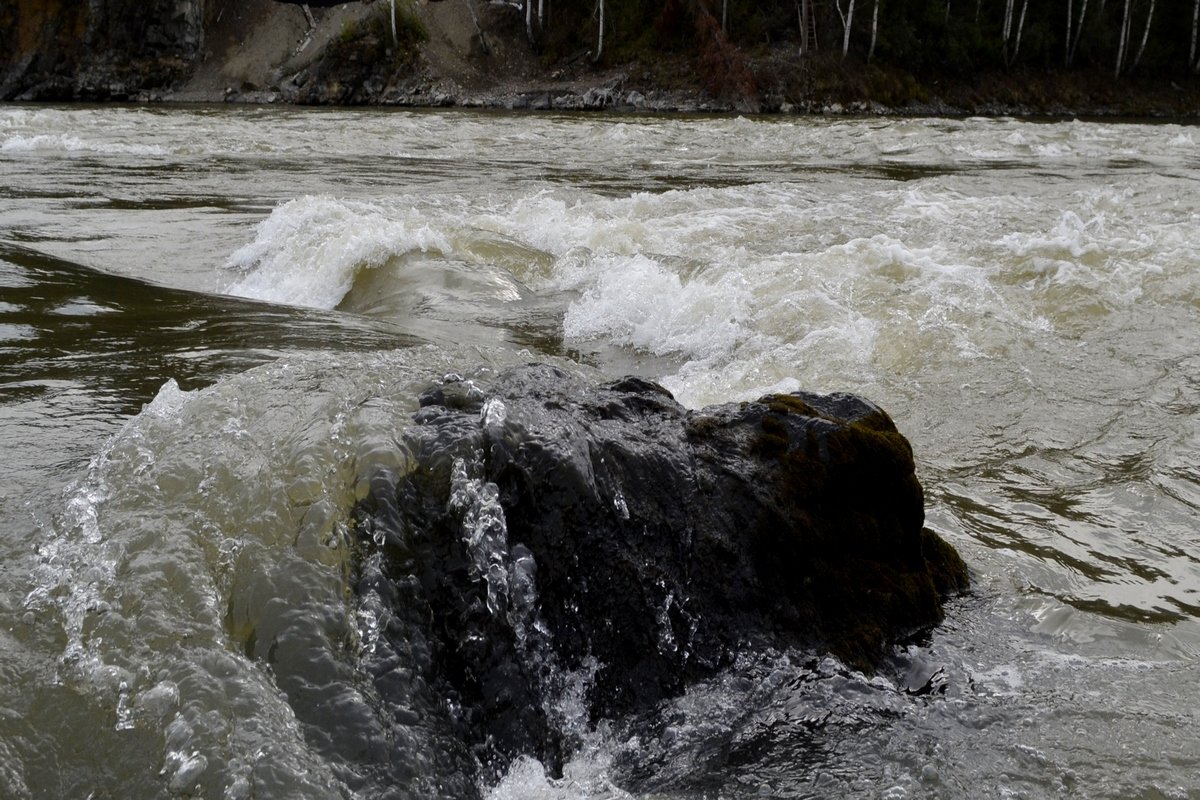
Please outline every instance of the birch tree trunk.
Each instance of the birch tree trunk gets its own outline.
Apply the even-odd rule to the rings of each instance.
[[[810,4],[810,0],[799,0],[797,7],[798,11],[800,30],[800,37],[801,45],[800,51],[802,57],[808,55],[811,49],[810,34],[810,17],[811,11]],[[1196,1],[1200,4],[1200,0]]]
[[[1123,68],[1126,48],[1129,36],[1130,10],[1131,0],[1125,0],[1122,25],[1119,37],[1117,60],[1114,74],[1116,78],[1121,75]]]
[[[1066,7],[1066,30],[1064,48],[1064,66],[1069,68],[1071,61],[1071,45],[1073,22],[1073,15],[1072,0],[1067,0]]]
[[[1004,62],[1009,68],[1015,61],[1019,52],[1023,28],[1028,6],[1028,0],[1023,0],[1020,15],[1018,19],[1015,34],[1013,32],[1013,13],[1015,9],[1015,0],[1006,0],[1006,7],[1003,31]],[[1013,45],[1011,53],[1009,49],[1010,40]]]
[[[1072,66],[1082,33],[1089,0],[1082,0],[1080,8],[1080,13],[1072,36],[1071,29],[1072,21],[1068,16],[1068,41],[1069,45],[1067,55],[1066,65],[1068,68]]]
[[[604,43],[605,11],[605,0],[599,0],[599,27],[597,51],[593,61],[598,62],[602,56]]]
[[[869,63],[872,60],[877,40],[877,36],[880,0],[875,0],[874,4],[871,29],[871,36],[869,49],[867,59]],[[949,8],[949,4],[947,4],[947,9]]]
[[[843,13],[841,5],[841,0],[835,0],[835,5],[844,27],[842,58],[847,57],[851,30],[852,20],[855,8],[855,4],[856,0],[849,0],[848,12]]]
[[[1200,30],[1200,0],[1196,0],[1193,17],[1193,23],[1191,39],[1190,56],[1191,68],[1194,73],[1200,73],[1200,62],[1197,58],[1198,33]]]
[[[538,14],[537,14],[539,30],[544,32],[545,26],[545,0],[538,0]]]
[[[798,24],[800,39],[799,54],[802,59],[806,54],[806,36],[804,12],[804,6],[803,2],[797,2],[796,7],[798,19]],[[1189,67],[1192,61],[1189,60]],[[1200,0],[1196,1],[1200,4]]]
[[[396,17],[396,0],[391,0],[390,6],[391,16],[391,33],[394,48],[398,46],[397,24]]]
[[[1012,59],[1015,62],[1020,49],[1021,42],[1024,23],[1026,18],[1026,14],[1028,7],[1028,0],[1023,0],[1021,12],[1017,27],[1014,47]]]
[[[727,20],[728,0],[722,0],[722,12],[721,23],[722,31],[726,33],[728,32],[727,24]]]
[[[1148,40],[1148,36],[1155,10],[1156,0],[1151,0],[1147,14],[1146,22],[1138,51],[1130,67],[1131,70],[1136,69],[1140,62],[1145,50]]]

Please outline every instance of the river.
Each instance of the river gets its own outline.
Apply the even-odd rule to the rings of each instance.
[[[524,758],[479,791],[491,798],[1200,798],[1200,128],[1170,124],[994,119],[761,119],[181,107],[57,107],[0,105],[0,798],[313,798],[386,796],[386,789],[353,772],[357,711],[329,712],[332,692],[370,710],[354,656],[376,624],[348,595],[348,517],[368,464],[386,463],[393,435],[426,385],[448,372],[480,375],[530,360],[549,360],[594,378],[634,373],[659,381],[690,408],[796,389],[857,392],[885,407],[914,446],[931,526],[963,553],[974,589],[949,605],[946,622],[870,677],[805,653],[756,653],[643,720],[584,720],[565,694],[561,716],[579,744],[560,778]],[[299,630],[274,666],[252,656],[254,636]],[[401,748],[390,758],[414,760],[414,795],[437,794],[437,780]]]

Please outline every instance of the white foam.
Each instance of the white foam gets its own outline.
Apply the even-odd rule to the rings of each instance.
[[[525,755],[514,762],[498,784],[486,792],[487,800],[632,800],[633,796],[615,785],[610,776],[612,753],[601,742],[578,750],[563,767],[563,777],[555,779],[548,776],[542,763]]]
[[[443,231],[432,226],[423,215],[412,209],[389,209],[378,204],[308,195],[283,204],[256,228],[255,239],[229,256],[225,268],[242,273],[226,287],[227,293],[271,302],[332,310],[350,290],[358,270],[380,267],[392,257],[415,251],[450,251],[450,245]]]
[[[746,334],[743,290],[737,279],[710,281],[699,279],[686,281],[650,257],[640,255],[632,257],[599,257],[590,264],[597,274],[593,285],[567,309],[563,325],[566,336],[581,338],[604,338],[616,343],[636,347],[659,355],[678,353],[693,357],[710,359],[729,353]]]
[[[1104,219],[1102,214],[1085,221],[1075,211],[1067,210],[1062,213],[1057,223],[1046,233],[1010,233],[1000,239],[998,243],[1009,248],[1019,257],[1027,257],[1034,254],[1050,257],[1078,259],[1100,252],[1099,237],[1103,235]]]
[[[166,381],[152,400],[143,407],[142,414],[152,417],[162,420],[177,420],[194,394],[181,389],[175,379],[171,378]]]
[[[464,267],[450,277],[491,276],[495,279],[455,295],[454,313],[469,316],[471,303],[518,301],[526,285],[562,304],[563,333],[568,341],[612,344],[681,361],[678,371],[659,377],[688,405],[793,388],[868,390],[881,374],[912,377],[933,368],[953,369],[1002,354],[1015,343],[1034,347],[1078,306],[1086,312],[1089,293],[1104,306],[1134,303],[1154,281],[1163,257],[1185,259],[1197,241],[1188,220],[1150,236],[1136,220],[1123,219],[1132,191],[1103,188],[1063,195],[1060,215],[1043,228],[1029,229],[1022,196],[981,196],[964,180],[953,175],[900,184],[846,177],[841,191],[814,195],[803,183],[770,183],[601,197],[585,191],[538,187],[502,197],[401,196],[375,204],[306,196],[280,206],[229,260],[231,293],[282,303],[380,313],[404,305],[357,303],[357,286],[367,298],[439,291],[438,264],[452,261]],[[885,126],[883,146],[906,145],[906,130],[927,141],[930,124],[939,134],[924,146],[948,149],[950,159],[1066,159],[1092,158],[1110,145],[1114,132],[1069,123],[1013,129],[988,119]],[[863,147],[864,126],[838,122],[811,130],[802,125],[785,126],[785,147],[800,147],[798,132],[814,134],[813,148]],[[753,153],[779,138],[782,127],[729,119],[713,126],[713,137],[742,139]],[[666,158],[670,148],[642,128],[611,126],[596,132],[614,138],[650,137]],[[1063,288],[1077,293],[1063,304]],[[428,275],[433,288],[412,278]],[[1175,130],[1163,142],[1185,135]]]
[[[126,155],[157,156],[166,155],[168,150],[158,145],[134,144],[116,141],[105,141],[81,137],[76,135],[63,133],[47,133],[30,135],[16,134],[5,137],[0,143],[0,153],[60,152],[73,154],[82,153],[93,153],[111,155]]]

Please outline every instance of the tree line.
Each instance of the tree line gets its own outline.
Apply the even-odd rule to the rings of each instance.
[[[595,60],[636,58],[658,50],[735,49],[746,52],[768,45],[789,44],[802,56],[821,55],[901,66],[916,74],[1023,69],[1102,72],[1118,78],[1131,73],[1180,76],[1200,74],[1200,0],[521,0],[527,36],[552,57],[567,57],[574,51],[585,52]],[[711,45],[713,35],[724,43]]]

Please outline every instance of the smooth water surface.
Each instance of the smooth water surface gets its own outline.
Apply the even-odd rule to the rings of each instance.
[[[1200,129],[1178,125],[984,120],[666,118],[230,108],[0,107],[0,446],[0,797],[369,797],[378,789],[346,765],[372,703],[355,672],[355,648],[369,646],[375,621],[348,598],[349,512],[369,472],[394,459],[394,437],[424,387],[448,372],[479,374],[541,358],[600,376],[651,376],[693,407],[785,390],[854,391],[882,404],[913,443],[927,497],[927,522],[962,551],[975,583],[932,636],[898,649],[892,666],[873,677],[797,653],[755,654],[646,719],[590,722],[562,702],[581,745],[560,779],[523,760],[485,793],[505,797],[1200,797]],[[255,656],[254,642],[269,634],[289,643],[287,675]]]

